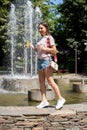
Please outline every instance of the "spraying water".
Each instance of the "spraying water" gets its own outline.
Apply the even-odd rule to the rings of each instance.
[[[10,16],[9,20],[10,18],[8,26],[9,27],[8,30],[8,34],[10,35],[8,35],[11,42],[11,73],[13,76],[14,71],[13,73],[14,70],[12,69],[14,68],[13,63],[13,58],[14,50],[14,46],[17,41],[16,40],[16,33],[18,29],[17,26],[17,22],[15,12],[15,7],[13,3],[11,6]]]
[[[36,52],[33,51],[32,48],[24,48],[26,41],[28,41],[34,45],[38,40],[39,37],[37,27],[39,22],[40,22],[42,16],[41,13],[39,6],[34,9],[32,4],[31,1],[27,0],[19,0],[21,1],[16,0],[14,5],[13,3],[11,6],[11,7],[9,19],[8,28],[8,35],[10,43],[9,43],[11,47],[11,75],[26,75],[33,76],[37,75],[37,56]]]

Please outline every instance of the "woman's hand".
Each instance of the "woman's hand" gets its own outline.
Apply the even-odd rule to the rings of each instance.
[[[40,52],[41,51],[45,51],[46,48],[42,45],[39,45]]]
[[[35,49],[34,45],[30,44],[30,47],[33,49]]]

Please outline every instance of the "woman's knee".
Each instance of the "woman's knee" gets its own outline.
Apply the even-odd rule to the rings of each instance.
[[[49,85],[53,87],[54,85],[53,86],[54,82],[53,81],[48,79],[49,80],[47,80]]]

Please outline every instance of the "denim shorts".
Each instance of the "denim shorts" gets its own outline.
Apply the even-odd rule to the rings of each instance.
[[[48,59],[38,59],[38,70],[42,70],[49,67],[50,65],[50,60]]]

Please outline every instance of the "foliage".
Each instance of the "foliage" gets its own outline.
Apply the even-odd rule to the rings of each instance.
[[[64,0],[64,3],[58,7],[58,10],[61,14],[61,20],[63,25],[62,29],[63,28],[66,33],[66,38],[67,38],[69,43],[71,42],[69,41],[75,40],[73,41],[78,41],[80,44],[86,42],[87,38],[87,30],[86,28],[87,24],[86,20],[87,22],[87,4],[86,0],[73,0],[75,1],[69,0]]]
[[[79,43],[78,46],[78,59],[81,64],[81,59],[84,57],[81,57],[81,56],[84,51],[84,43],[87,42],[87,21],[86,23],[87,19],[87,1],[85,0],[64,0],[63,3],[63,4],[57,6],[57,9],[60,14],[59,22],[55,27],[56,32],[57,30],[57,34],[56,38],[60,38],[59,45],[57,46],[61,46],[63,48],[67,48],[69,52],[68,59],[69,62],[71,58],[71,55],[73,59],[74,57],[74,48],[71,49],[71,47],[75,47],[73,46],[73,42],[75,42],[75,41]]]
[[[41,11],[42,11],[42,15],[43,21],[49,22],[48,23],[50,26],[51,31],[53,32],[55,28],[55,26],[57,23],[57,18],[58,20],[57,14],[58,16],[57,11],[57,5],[56,5],[52,2],[49,1],[51,0],[34,0],[33,3],[34,1],[34,6],[36,6],[40,7]]]
[[[9,9],[10,3],[10,1],[8,0],[0,0],[0,60],[1,58],[0,62],[1,60],[0,65],[3,63],[4,55],[6,51],[6,47],[5,42],[6,38],[7,24],[8,16],[8,12],[10,8]],[[2,59],[2,57],[3,57],[3,58]]]

